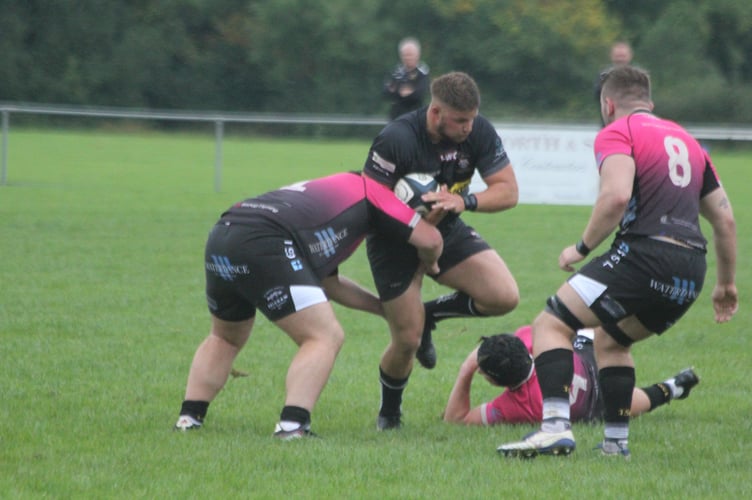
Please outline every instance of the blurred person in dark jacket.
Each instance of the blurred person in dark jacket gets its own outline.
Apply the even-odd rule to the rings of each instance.
[[[397,65],[384,84],[383,91],[384,95],[390,99],[391,103],[389,118],[393,119],[403,114],[421,107],[429,91],[429,67],[420,60],[421,54],[421,46],[417,39],[409,37],[401,40],[398,45],[398,51],[401,63]]]

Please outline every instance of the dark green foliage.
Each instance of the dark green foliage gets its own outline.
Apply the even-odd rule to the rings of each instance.
[[[749,110],[729,103],[730,99],[746,98],[752,77],[752,4],[735,0],[604,1],[480,0],[465,1],[423,0],[396,3],[379,0],[357,4],[344,0],[177,0],[120,2],[113,0],[8,0],[3,2],[0,18],[0,101],[257,112],[322,113],[384,115],[387,104],[380,94],[383,79],[397,61],[397,41],[407,35],[419,37],[423,45],[423,57],[435,75],[452,70],[468,71],[477,79],[483,93],[483,113],[500,118],[591,120],[594,114],[591,89],[595,73],[606,64],[609,44],[624,38],[635,46],[635,60],[654,72],[658,96],[669,96],[663,105],[677,120],[748,121]]]

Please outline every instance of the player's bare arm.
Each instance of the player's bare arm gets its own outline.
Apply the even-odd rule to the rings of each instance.
[[[476,210],[480,212],[497,212],[509,209],[514,207],[518,204],[519,198],[519,191],[515,173],[511,164],[483,179],[487,186],[486,190],[475,193],[478,202]]]
[[[431,274],[437,274],[439,271],[438,260],[443,250],[443,238],[437,228],[424,220],[421,219],[415,227],[408,241],[412,245],[416,247],[418,252],[418,256],[425,271]]]
[[[716,284],[711,294],[716,322],[728,322],[738,310],[738,293],[735,283],[736,253],[736,225],[731,206],[724,189],[720,187],[707,195],[701,201],[701,215],[709,221],[713,228],[713,238],[717,259],[716,265],[717,269]]]
[[[471,388],[473,378],[478,369],[478,365],[477,358],[478,348],[475,348],[467,357],[461,366],[460,370],[448,400],[443,417],[445,422],[458,423],[463,423],[469,425],[478,425],[482,424],[480,408],[471,409]]]
[[[518,204],[519,192],[515,174],[510,164],[503,169],[483,179],[487,186],[485,190],[473,194],[477,202],[474,211],[483,212],[497,212],[512,208]],[[468,209],[466,202],[462,195],[450,192],[444,186],[440,191],[423,195],[423,199],[428,202],[433,202],[433,210],[460,213]],[[427,218],[433,222],[435,216]]]
[[[605,159],[601,167],[599,192],[588,223],[581,240],[588,249],[592,249],[596,247],[610,235],[618,225],[622,218],[632,195],[635,172],[635,163],[632,157],[620,154],[616,154]],[[581,261],[586,257],[574,244],[562,249],[559,259],[559,266],[562,270],[570,272],[574,271],[572,265]]]
[[[329,299],[351,309],[360,310],[384,317],[382,304],[378,297],[373,293],[352,280],[342,275],[337,274],[328,277],[322,280],[322,285]]]

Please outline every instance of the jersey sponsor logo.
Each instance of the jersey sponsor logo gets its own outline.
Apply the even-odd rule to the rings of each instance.
[[[650,282],[650,288],[658,292],[664,297],[681,305],[686,301],[694,301],[698,296],[698,292],[696,289],[696,283],[692,280],[683,279],[676,277],[672,277],[674,283],[663,283],[653,279]]]
[[[218,275],[225,281],[233,281],[238,276],[246,276],[250,274],[250,271],[247,265],[243,264],[239,265],[232,264],[227,256],[211,255],[211,262],[205,262],[205,266],[206,270]]]
[[[266,302],[266,306],[268,310],[281,310],[290,300],[290,295],[287,290],[287,288],[282,286],[278,286],[268,290],[264,294],[264,299]]]
[[[241,208],[245,208],[263,210],[268,211],[272,213],[276,214],[280,211],[276,207],[266,204],[248,201],[244,201],[237,204],[236,203],[236,207]]]
[[[337,233],[333,228],[329,227],[319,231],[315,231],[314,234],[318,240],[317,242],[309,244],[309,250],[313,255],[322,254],[326,257],[330,257],[334,256],[339,245],[339,242],[343,240],[347,237],[349,232],[347,228],[343,229]]]
[[[371,157],[372,162],[383,170],[390,173],[394,173],[396,170],[396,166],[394,163],[390,162],[383,158],[374,150]]]
[[[440,160],[442,163],[453,162],[457,160],[458,156],[458,150],[455,149],[455,150],[443,152],[440,155]]]

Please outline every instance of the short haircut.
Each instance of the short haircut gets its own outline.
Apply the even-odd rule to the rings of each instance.
[[[401,40],[398,44],[398,52],[401,53],[403,48],[407,45],[412,45],[416,47],[419,54],[422,48],[418,39],[413,37],[406,37]]]
[[[468,74],[461,72],[451,72],[435,78],[431,85],[431,94],[432,98],[458,111],[464,112],[477,110],[480,105],[480,91],[475,81]]]
[[[508,387],[516,387],[526,380],[532,368],[533,361],[524,343],[516,336],[507,333],[503,333],[487,337],[481,337],[481,344],[478,350],[477,359],[479,367],[498,385]]]
[[[630,65],[615,67],[601,75],[602,91],[602,95],[610,98],[619,104],[628,104],[631,102],[647,102],[651,101],[651,89],[650,76],[646,70]]]

